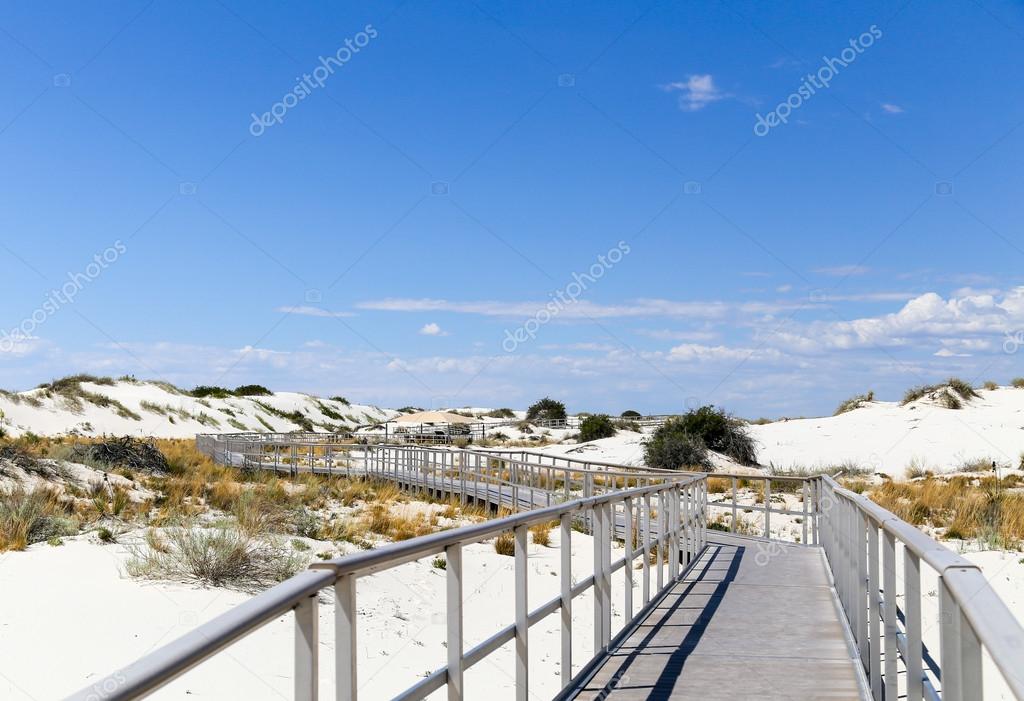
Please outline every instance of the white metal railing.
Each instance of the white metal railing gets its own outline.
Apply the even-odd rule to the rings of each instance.
[[[734,498],[709,502],[708,480],[723,475],[669,473],[568,459],[545,461],[528,451],[466,451],[418,446],[356,446],[321,442],[312,451],[299,453],[301,469],[335,474],[343,451],[348,472],[396,481],[406,488],[487,501],[522,511],[507,517],[442,532],[321,563],[220,616],[102,681],[102,699],[127,699],[145,696],[283,613],[295,612],[295,699],[317,699],[318,659],[317,592],[334,587],[337,699],[356,699],[358,674],[356,659],[356,581],[361,577],[442,552],[446,555],[448,663],[396,697],[416,700],[447,686],[448,699],[465,699],[464,673],[506,644],[515,641],[517,699],[526,699],[530,686],[529,629],[550,615],[560,614],[562,687],[585,674],[611,643],[611,576],[621,570],[625,581],[623,608],[627,622],[639,618],[679,577],[707,544],[708,510],[714,508],[735,509],[739,480],[764,479],[765,538],[774,512],[804,515],[804,545],[820,542],[874,699],[967,701],[982,698],[983,652],[991,659],[1013,697],[1024,701],[1024,630],[976,567],[865,497],[843,488],[830,476],[802,477],[727,475]],[[463,552],[466,545],[484,542],[510,530],[514,535],[515,620],[466,651],[462,633]],[[560,530],[560,595],[532,610],[527,605],[526,535],[530,525],[557,520]],[[202,449],[232,463],[237,448],[248,465],[273,470],[282,466],[267,459],[295,437],[286,435],[270,441],[201,437]],[[595,658],[572,676],[573,600],[593,591]],[[921,562],[932,568],[938,577],[939,660],[932,659],[923,640]],[[593,537],[594,569],[586,578],[574,582],[570,554],[571,530],[582,526]],[[771,482],[795,479],[805,507],[796,513],[771,508]],[[69,698],[81,701],[97,698],[95,685]],[[640,571],[641,604],[633,601],[634,579]],[[622,541],[623,555],[612,562],[612,542]],[[897,592],[898,562],[902,563],[903,591]]]
[[[973,701],[983,698],[983,651],[991,659],[1014,698],[1024,700],[1024,629],[990,585],[979,568],[867,498],[841,487],[832,477],[820,477],[822,493],[822,538],[826,557],[874,699],[941,699],[945,701]],[[930,660],[923,638],[921,562],[933,569],[938,581],[938,617],[930,623],[939,627],[938,660]],[[897,573],[902,573],[903,591],[897,590]],[[901,690],[900,675],[905,675]],[[902,594],[902,608],[897,602]]]
[[[530,687],[530,628],[550,615],[560,614],[562,688],[572,683],[573,600],[593,591],[595,658],[612,644],[612,576],[621,570],[625,582],[623,608],[627,622],[643,615],[699,555],[706,543],[704,475],[687,475],[657,484],[611,491],[423,537],[311,565],[310,569],[259,595],[69,698],[79,701],[96,698],[98,685],[103,685],[103,699],[133,699],[145,696],[287,611],[294,612],[295,638],[294,698],[309,701],[317,698],[319,673],[318,593],[333,586],[335,609],[335,659],[336,695],[339,700],[354,700],[358,694],[356,579],[443,552],[447,561],[447,664],[399,694],[397,699],[419,699],[447,685],[449,699],[465,699],[464,673],[507,643],[515,642],[516,698],[526,701]],[[465,649],[463,635],[463,553],[465,546],[490,540],[510,530],[514,535],[514,586],[515,620],[469,650]],[[528,607],[527,533],[530,525],[558,521],[560,532],[560,595],[532,610]],[[594,569],[587,577],[574,579],[571,562],[571,532],[585,515],[593,541]],[[640,602],[633,601],[636,558],[640,558]],[[612,543],[620,539],[623,544],[623,556],[612,561]]]

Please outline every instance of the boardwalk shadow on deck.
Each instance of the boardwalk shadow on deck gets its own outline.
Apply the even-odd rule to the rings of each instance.
[[[705,632],[715,612],[720,605],[731,582],[735,580],[745,550],[743,546],[732,548],[719,545],[710,545],[708,551],[695,565],[700,568],[699,572],[692,572],[686,582],[686,587],[661,616],[662,621],[666,620],[687,602],[686,597],[699,584],[708,580],[723,568],[713,566],[728,557],[725,575],[716,584],[707,603],[676,650],[670,655],[659,677],[647,697],[647,701],[666,701],[670,699],[674,680],[681,674],[688,658]],[[648,645],[652,645],[660,629],[660,625],[652,628],[626,657],[615,674],[597,694],[596,699],[606,699],[620,682],[627,679],[630,665],[643,654]]]

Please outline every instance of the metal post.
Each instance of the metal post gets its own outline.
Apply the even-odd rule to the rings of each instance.
[[[867,529],[868,559],[868,591],[869,610],[870,666],[869,670],[872,693],[876,699],[881,699],[882,694],[880,623],[879,543],[878,528],[869,519],[866,523]]]
[[[808,543],[808,500],[809,496],[808,491],[808,480],[801,480],[802,494],[802,507],[803,511],[802,522],[802,544],[807,545]]]
[[[898,694],[897,645],[898,621],[897,614],[896,577],[895,537],[891,534],[883,531],[884,540],[883,557],[884,640],[885,647],[884,654],[884,686],[886,699],[896,699]]]
[[[354,575],[343,575],[335,582],[335,609],[336,633],[335,656],[336,678],[336,701],[357,701],[357,668],[356,645],[357,624],[356,595],[356,579]]]
[[[857,566],[856,610],[857,622],[856,632],[861,660],[866,672],[869,669],[869,647],[867,617],[868,583],[866,541],[867,529],[864,515],[854,505],[854,530]]]
[[[560,548],[561,566],[560,579],[561,635],[561,670],[562,688],[567,687],[572,679],[572,576],[571,549],[571,513],[563,513],[561,517]]]
[[[461,701],[465,696],[463,677],[463,606],[462,546],[458,543],[445,548],[446,562],[446,584],[447,602],[446,606],[447,626],[447,688],[449,701]]]
[[[601,506],[595,506],[592,510],[593,563],[594,589],[594,647],[595,655],[601,652],[604,648],[604,634],[603,630],[604,614],[603,608],[604,596],[603,560],[604,560],[602,539],[604,531],[603,524],[603,510]]]
[[[624,573],[625,582],[624,605],[625,620],[630,621],[633,617],[633,560],[634,556],[633,533],[633,499],[627,496],[624,501],[624,556],[625,560]]]
[[[643,593],[643,603],[646,607],[650,600],[650,558],[651,536],[651,520],[650,516],[651,506],[650,492],[643,495],[643,523],[642,527],[643,537],[643,566],[642,571]]]
[[[295,620],[295,669],[294,688],[296,701],[318,701],[318,627],[317,594],[302,599],[294,610]]]
[[[907,701],[922,701],[923,692],[922,669],[920,568],[919,558],[905,546],[904,551],[904,570],[906,638]]]
[[[528,612],[528,602],[527,525],[516,526],[514,531],[515,541],[515,587],[514,596],[515,602],[516,694],[516,701],[529,701],[529,685],[528,681],[529,661],[528,638],[529,633]]]
[[[769,478],[765,478],[764,491],[764,505],[765,509],[764,524],[764,539],[770,539],[771,491],[771,481]]]

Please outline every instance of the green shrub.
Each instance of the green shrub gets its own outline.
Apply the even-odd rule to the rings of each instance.
[[[993,381],[987,381],[983,384],[983,388],[990,391],[998,389],[998,384]]]
[[[675,470],[690,468],[708,472],[713,468],[708,455],[707,447],[701,437],[688,432],[679,419],[672,419],[659,428],[651,438],[644,443],[645,461],[650,468]]]
[[[1011,385],[1012,387],[1021,389],[1024,388],[1024,377],[1016,377],[1011,380]]]
[[[546,397],[532,404],[528,410],[526,416],[526,421],[549,420],[565,420],[567,416],[565,404],[547,397]]]
[[[515,418],[515,414],[513,410],[509,408],[499,408],[486,413],[484,416],[492,418],[505,419],[510,419]]]
[[[642,416],[640,413],[634,410],[626,410],[620,414],[620,418],[627,419],[632,419],[641,418]]]
[[[329,398],[331,401],[335,401],[347,406],[351,403],[345,397],[339,396],[333,396]]]
[[[707,405],[691,411],[666,423],[665,426],[672,426],[671,431],[685,433],[699,438],[707,448],[728,456],[745,466],[757,464],[755,442],[747,431],[744,422],[729,415],[723,410]]]
[[[954,377],[941,384],[925,385],[909,388],[900,404],[905,405],[931,394],[934,399],[947,408],[958,409],[962,407],[961,399],[969,400],[980,396],[972,386],[966,381]]]
[[[239,396],[266,396],[274,394],[269,389],[264,386],[256,384],[238,386],[233,392],[234,395]]]
[[[611,420],[606,414],[587,416],[580,424],[579,439],[582,442],[587,442],[599,439],[611,437],[616,434],[616,430]]]
[[[214,386],[196,386],[189,394],[194,397],[201,398],[209,397],[218,398],[228,398],[233,396],[230,390],[222,387]]]

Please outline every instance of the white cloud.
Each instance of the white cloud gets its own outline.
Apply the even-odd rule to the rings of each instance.
[[[957,353],[947,348],[942,348],[934,353],[933,355],[939,357],[971,357],[971,354],[967,353]]]
[[[431,322],[424,325],[418,332],[420,335],[431,336],[445,336],[449,334],[442,330],[440,326],[436,323]]]
[[[905,110],[900,106],[895,104],[889,103],[881,103],[881,109],[887,113],[892,114],[902,114]]]
[[[286,313],[307,316],[330,318],[344,318],[356,316],[351,312],[330,311],[318,307],[308,306],[281,306],[275,310],[282,313]]]
[[[933,292],[922,294],[907,302],[899,311],[879,316],[832,322],[819,321],[766,336],[764,342],[798,352],[819,353],[827,350],[924,345],[944,338],[948,344],[956,344],[958,350],[978,350],[990,347],[992,337],[1000,338],[1024,328],[1024,287],[1017,287],[1004,293],[1001,299],[991,295],[974,295],[945,299]]]
[[[688,77],[686,81],[670,83],[662,87],[669,92],[680,92],[678,99],[680,108],[684,111],[698,111],[710,104],[732,96],[728,93],[724,93],[715,86],[713,76],[709,74],[695,74]]]
[[[825,267],[814,269],[813,272],[824,275],[842,277],[866,274],[870,270],[865,265],[844,265],[829,267]]]
[[[622,304],[603,305],[582,300],[562,305],[556,316],[560,319],[596,319],[642,317],[673,317],[707,319],[723,318],[728,312],[739,312],[751,314],[768,314],[814,307],[810,304],[802,302],[745,302],[737,303],[718,301],[679,301],[660,299],[638,299]],[[441,299],[428,299],[391,298],[358,303],[355,307],[365,310],[407,312],[450,312],[512,318],[532,317],[558,302],[532,301],[506,302],[498,301],[472,301],[460,302]]]
[[[762,349],[754,348],[730,347],[722,345],[714,346],[688,343],[672,347],[666,357],[669,361],[697,361],[701,362],[722,361],[769,360],[782,358],[782,354],[778,350],[767,348]]]

